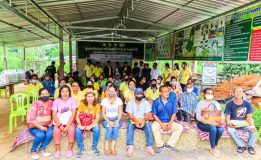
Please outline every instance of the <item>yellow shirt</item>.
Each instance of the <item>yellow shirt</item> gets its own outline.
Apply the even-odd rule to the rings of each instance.
[[[86,65],[84,69],[86,72],[86,77],[90,78],[93,74],[93,70],[94,66],[92,65],[88,66],[90,65]]]
[[[164,79],[166,82],[170,82],[171,80],[171,70],[169,68],[165,70],[164,75]]]
[[[100,87],[98,83],[96,82],[93,83],[94,90],[96,90],[96,91],[100,89]]]
[[[127,89],[128,91],[128,83],[122,82],[120,85],[119,89],[122,93],[123,95]]]
[[[101,101],[102,100],[108,97],[108,92],[106,91],[102,91],[101,97]]]
[[[129,89],[127,89],[124,93],[123,95],[125,99],[125,104],[126,104],[130,101],[135,99],[134,91],[132,91]]]
[[[193,76],[192,75],[192,74],[190,70],[188,69],[184,69],[186,70],[182,69],[180,73],[180,77],[179,80],[181,81],[178,81],[182,84],[186,84],[188,79]]]
[[[100,105],[98,103],[94,106],[90,108],[87,106],[82,102],[80,102],[80,104],[78,106],[78,111],[76,112],[82,112],[87,114],[91,114],[93,115],[93,119],[96,119],[96,115],[99,114],[100,114]]]
[[[171,74],[171,76],[173,76],[177,78],[179,77],[180,71],[176,69],[174,69]]]
[[[96,78],[99,78],[102,72],[102,68],[100,67],[94,67],[93,70],[93,72]]]
[[[43,86],[40,82],[37,82],[35,85],[31,83],[27,85],[26,84],[25,93],[26,93],[30,95],[31,97],[32,95],[31,91],[32,92],[34,92],[38,94],[39,90],[44,87]]]
[[[98,98],[98,94],[97,90],[94,90],[87,88],[82,91],[84,96],[88,91],[93,91],[95,95],[96,98]]]
[[[146,89],[145,94],[146,98],[150,101],[151,105],[153,101],[159,97],[159,89],[157,89],[154,93],[153,90],[150,88],[152,87],[150,87]]]
[[[74,94],[72,90],[71,91],[71,97],[77,100],[77,104],[78,106],[83,99],[84,99],[84,95],[82,91],[79,89],[78,94]]]

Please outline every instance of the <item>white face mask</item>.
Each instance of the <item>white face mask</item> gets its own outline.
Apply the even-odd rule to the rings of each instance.
[[[211,100],[215,97],[214,96],[210,94],[206,94],[205,97],[206,99]]]
[[[188,88],[187,91],[188,93],[192,93],[193,89],[194,88]]]
[[[162,82],[159,80],[157,80],[157,83],[160,84]]]

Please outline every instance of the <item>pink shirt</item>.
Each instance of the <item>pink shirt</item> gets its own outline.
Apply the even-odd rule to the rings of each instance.
[[[70,98],[66,101],[62,101],[62,99],[60,98],[56,98],[58,99],[54,100],[53,104],[52,109],[53,110],[57,111],[57,113],[62,113],[66,112],[70,110],[76,109],[77,107],[77,103],[76,99],[69,97]]]
[[[43,102],[39,100],[34,102],[33,103],[29,110],[27,114],[27,118],[28,128],[35,128],[32,124],[32,122],[36,120],[39,124],[45,127],[47,127],[51,124],[52,114],[52,108],[53,102],[49,100],[47,104],[45,105],[43,105]]]

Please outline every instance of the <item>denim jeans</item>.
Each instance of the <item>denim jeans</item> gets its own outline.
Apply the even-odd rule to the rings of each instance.
[[[122,127],[122,122],[120,119],[119,124],[119,126],[117,127],[107,127],[107,122],[105,121],[103,121],[103,125],[106,130],[106,132],[105,141],[109,141],[111,138],[112,136],[112,141],[117,141],[120,128]],[[119,117],[116,117],[112,118],[108,118],[111,122],[115,122],[118,118]]]
[[[152,147],[153,145],[153,136],[152,129],[150,123],[146,123],[144,127],[141,129],[145,131],[146,142],[146,146],[148,147]],[[127,125],[127,146],[133,146],[134,134],[134,132],[137,127],[129,121]]]
[[[93,138],[92,149],[96,149],[97,147],[100,136],[100,129],[99,125],[96,126],[91,129],[91,132],[93,132]],[[75,132],[75,137],[77,142],[78,148],[79,149],[81,150],[84,149],[83,137],[82,133],[83,135],[83,130],[79,129],[81,128],[76,127]]]
[[[253,147],[253,148],[255,147],[255,143],[257,134],[257,132],[251,132],[249,129],[249,127],[236,128],[238,129],[228,127],[228,131],[232,138],[233,138],[237,145],[237,147],[245,147],[245,143],[244,142],[239,136],[236,131],[237,130],[242,130],[244,132],[248,132],[249,134],[248,143],[248,147]]]
[[[35,137],[33,143],[31,150],[31,153],[33,153],[37,152],[39,144],[40,146],[39,151],[44,151],[48,145],[51,141],[53,137],[53,131],[54,127],[52,126],[50,127],[48,127],[47,131],[43,131],[37,128],[35,128],[29,129],[30,134]]]
[[[218,142],[220,139],[224,131],[224,129],[222,127],[214,126],[207,124],[203,124],[202,122],[198,122],[197,125],[197,126],[200,130],[205,132],[209,132],[209,137],[211,148],[215,148],[217,146]]]
[[[182,110],[181,111],[181,120],[183,120],[185,122],[190,122],[190,114]]]

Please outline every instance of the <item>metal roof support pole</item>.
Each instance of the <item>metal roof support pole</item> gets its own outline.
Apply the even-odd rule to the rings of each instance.
[[[70,72],[72,73],[73,72],[72,61],[72,37],[73,36],[69,35],[69,60]]]
[[[60,65],[58,73],[59,71],[59,80],[63,78],[64,78],[64,60],[63,45],[63,30],[60,26],[59,28],[59,33],[60,37],[59,42],[59,57]]]
[[[24,46],[23,51],[23,69],[26,70],[26,48]]]
[[[6,49],[5,44],[3,44],[3,48],[4,58],[4,68],[6,71],[8,67],[7,66],[7,62],[6,53]]]

